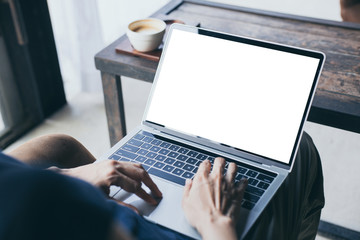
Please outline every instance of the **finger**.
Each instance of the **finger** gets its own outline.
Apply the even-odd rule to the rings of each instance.
[[[209,160],[206,160],[201,163],[195,176],[194,179],[195,180],[200,176],[205,177],[207,178],[210,172],[211,166],[211,164]]]
[[[212,174],[218,175],[220,172],[221,176],[224,169],[225,163],[225,159],[220,157],[216,157],[214,162],[213,169],[211,173]]]
[[[157,205],[158,203],[151,195],[147,193],[144,189],[140,188],[137,192],[134,193],[140,198],[152,205]]]
[[[222,196],[221,203],[221,211],[222,213],[226,213],[226,210],[228,206],[228,202],[229,198],[228,193],[228,183],[225,181],[223,181],[221,187]]]
[[[162,198],[162,194],[158,187],[153,181],[150,176],[142,166],[141,167],[141,174],[140,172],[142,182],[149,188],[154,196],[158,198]]]
[[[213,183],[213,193],[214,201],[216,209],[221,209],[221,185],[222,181],[223,171],[225,164],[225,160],[222,158],[215,158],[213,169],[211,173],[210,172],[211,180]]]
[[[228,166],[228,168],[225,178],[227,182],[232,184],[233,182],[234,184],[234,180],[237,172],[237,165],[235,163],[231,162]]]
[[[241,204],[245,190],[247,186],[247,179],[241,179],[238,185],[237,185],[232,193],[233,196],[231,202],[229,209],[226,214],[227,215],[232,218],[235,222],[236,223],[240,214]]]
[[[122,163],[124,164],[119,164],[117,167],[118,170],[129,177],[137,181],[140,181],[144,183],[152,192],[154,196],[160,198],[162,197],[162,193],[146,171],[142,166],[141,164],[135,163]]]
[[[129,208],[133,210],[138,214],[140,214],[140,211],[134,206],[130,204],[128,204],[124,202],[117,200],[115,200],[118,204]]]
[[[187,198],[189,195],[192,185],[192,180],[190,179],[186,179],[185,186],[184,185],[183,199]]]
[[[118,171],[117,171],[113,178],[112,180],[111,178],[111,185],[115,185],[120,187],[129,192],[134,193],[141,187],[141,182],[135,180]]]
[[[246,178],[242,178],[238,183],[236,187],[238,193],[243,192],[245,191],[248,184],[248,180]]]

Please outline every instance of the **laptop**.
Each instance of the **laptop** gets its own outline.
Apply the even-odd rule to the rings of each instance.
[[[186,178],[193,178],[201,162],[208,158],[212,163],[217,156],[224,157],[227,162],[235,162],[238,166],[236,181],[244,177],[248,179],[248,185],[242,202],[241,217],[237,230],[239,238],[243,238],[248,232],[288,175],[292,169],[299,144],[325,58],[323,53],[224,33],[201,28],[178,24],[173,24],[169,29],[141,125],[136,128],[110,149],[103,158],[141,163],[148,172],[163,194],[163,198],[157,207],[149,205],[135,195],[126,192],[118,187],[112,186],[110,196],[136,206],[148,220],[196,239],[202,238],[197,231],[188,224],[181,207],[183,188]]]

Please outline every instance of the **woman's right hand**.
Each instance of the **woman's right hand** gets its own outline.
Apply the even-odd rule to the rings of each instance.
[[[242,179],[239,183],[235,184],[235,178],[237,171],[237,167],[235,163],[230,163],[225,177],[223,174],[225,163],[224,158],[216,158],[211,173],[211,163],[207,160],[201,164],[193,180],[187,180],[184,190],[182,205],[189,223],[197,229],[204,239],[237,239],[235,228],[237,221],[239,221],[239,215],[241,207],[241,203],[244,192],[247,186],[247,179]]]

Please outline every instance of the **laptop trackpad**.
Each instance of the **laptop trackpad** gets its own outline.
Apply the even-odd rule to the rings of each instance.
[[[144,217],[148,220],[174,230],[195,238],[200,239],[200,235],[198,234],[196,230],[189,225],[186,219],[182,209],[181,204],[183,193],[183,187],[160,179],[154,176],[152,176],[153,181],[155,182],[160,190],[163,194],[163,197],[160,202],[158,206],[153,206],[148,204],[134,194],[130,194],[123,190],[118,192],[114,197],[116,199],[124,202],[128,204],[132,205],[137,208]],[[149,193],[149,189],[143,184],[143,188]]]

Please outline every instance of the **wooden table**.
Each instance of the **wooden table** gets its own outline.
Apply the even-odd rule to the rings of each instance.
[[[187,1],[173,0],[152,16],[166,15],[169,19],[178,19],[188,23],[200,22],[201,27],[285,44],[323,51],[327,57],[308,120],[325,125],[360,133],[360,24],[330,21],[269,12],[202,1]],[[123,36],[98,53],[95,57],[96,68],[101,71],[102,80],[110,139],[112,145],[122,138],[126,132],[123,98],[121,84],[121,76],[126,76],[132,78],[149,82],[153,81],[158,62],[137,57],[116,53],[115,49],[127,36]]]

